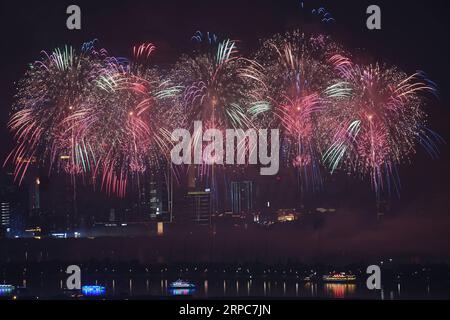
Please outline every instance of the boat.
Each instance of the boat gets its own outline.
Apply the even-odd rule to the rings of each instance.
[[[334,272],[323,276],[323,281],[326,282],[352,282],[356,280],[356,276],[352,274],[347,274],[344,272]]]
[[[0,290],[10,291],[15,290],[15,286],[11,285],[0,284]]]
[[[190,282],[179,279],[175,281],[170,283],[168,287],[169,294],[173,296],[190,296],[195,294],[196,290],[196,285]]]
[[[105,286],[95,285],[87,285],[83,286],[81,291],[83,295],[89,297],[104,296],[106,292],[106,288]]]
[[[170,283],[169,286],[170,289],[195,289],[195,284],[191,283],[190,282],[179,279],[175,281]]]
[[[4,284],[0,285],[0,296],[2,296],[11,295],[15,290],[16,289],[15,286],[11,285],[7,285]]]

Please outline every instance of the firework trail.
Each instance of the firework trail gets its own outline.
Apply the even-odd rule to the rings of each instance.
[[[312,10],[312,14],[315,15],[317,15],[321,21],[322,22],[328,24],[334,23],[335,21],[335,20],[332,14],[323,7],[319,7],[321,8],[314,9]]]
[[[312,4],[305,4],[305,1],[300,1],[300,6],[301,10],[316,17],[319,21],[325,24],[334,24],[336,21],[332,13],[329,11],[323,6],[317,7],[313,7],[313,9],[307,9],[307,7],[310,8]]]

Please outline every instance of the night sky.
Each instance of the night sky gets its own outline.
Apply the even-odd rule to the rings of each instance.
[[[370,62],[379,60],[399,67],[409,73],[422,69],[440,88],[440,98],[429,103],[427,109],[430,127],[439,133],[446,141],[450,141],[449,119],[450,83],[449,77],[448,36],[450,30],[448,26],[449,2],[444,0],[420,1],[390,1],[341,0],[303,1],[306,8],[325,6],[337,21],[332,25],[324,25],[307,10],[301,10],[300,1],[235,0],[221,1],[94,1],[4,1],[0,3],[1,43],[0,102],[0,158],[2,162],[13,141],[5,128],[15,92],[15,82],[23,75],[28,63],[38,60],[41,50],[49,50],[68,43],[78,48],[85,41],[99,39],[99,46],[107,48],[111,55],[128,56],[133,45],[144,42],[154,42],[158,48],[154,61],[163,66],[171,66],[182,53],[192,50],[191,36],[198,30],[214,32],[221,37],[239,40],[242,53],[249,54],[257,47],[259,39],[270,37],[274,34],[298,28],[308,31],[330,34],[356,55]],[[450,173],[448,164],[450,148],[444,144],[440,160],[432,161],[421,149],[411,162],[399,169],[402,182],[401,198],[395,202],[400,211],[409,214],[425,214],[431,216],[450,213],[447,197],[450,190],[448,184]],[[82,31],[70,31],[66,29],[66,7],[71,4],[78,4],[82,10]],[[382,31],[369,31],[366,27],[366,7],[376,3],[382,8]],[[362,205],[369,203],[373,206],[369,183],[365,183],[363,188],[354,188],[342,195],[350,200],[360,199]]]

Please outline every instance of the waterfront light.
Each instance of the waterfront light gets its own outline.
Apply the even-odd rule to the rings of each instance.
[[[84,296],[101,296],[105,295],[106,291],[106,289],[104,286],[94,285],[87,285],[82,287],[82,292]]]
[[[11,285],[0,285],[0,296],[6,296],[12,294],[15,289],[15,287]]]

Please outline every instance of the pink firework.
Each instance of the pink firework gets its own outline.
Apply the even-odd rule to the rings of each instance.
[[[398,191],[399,186],[396,169],[398,165],[415,153],[417,144],[423,145],[431,154],[435,154],[437,150],[436,145],[441,139],[426,127],[425,116],[423,109],[423,94],[436,92],[436,87],[419,72],[409,76],[395,68],[388,68],[378,65],[358,66],[348,58],[341,55],[334,55],[329,60],[334,66],[341,78],[328,93],[340,98],[333,100],[323,122],[323,126],[329,129],[330,137],[330,146],[324,155],[324,159],[333,172],[342,165],[349,171],[370,175],[372,185],[378,196],[385,190],[388,194],[392,190]]]

